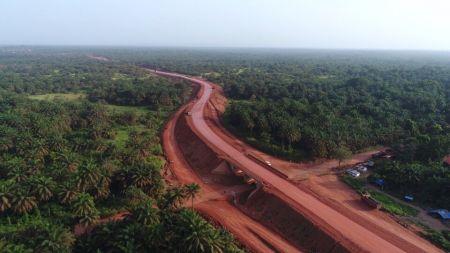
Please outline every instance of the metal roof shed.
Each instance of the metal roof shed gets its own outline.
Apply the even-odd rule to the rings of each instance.
[[[446,220],[450,220],[450,212],[448,210],[444,209],[435,209],[437,210],[433,210],[429,211],[429,214],[433,214],[439,216],[441,219]]]

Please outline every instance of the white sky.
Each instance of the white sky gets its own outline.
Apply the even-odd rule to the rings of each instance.
[[[88,45],[174,46],[261,47],[338,48],[383,49],[417,49],[450,50],[450,0],[266,0],[0,0],[0,44]]]

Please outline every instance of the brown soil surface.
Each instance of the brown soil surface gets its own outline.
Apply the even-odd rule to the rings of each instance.
[[[437,250],[433,245],[413,232],[417,230],[412,226],[410,231],[405,223],[402,225],[392,216],[384,212],[371,208],[361,200],[360,195],[350,188],[344,183],[338,179],[336,175],[327,175],[325,176],[313,176],[306,180],[299,182],[298,186],[306,191],[310,191],[312,195],[322,196],[321,197],[325,203],[351,219],[357,223],[370,228],[372,232],[395,245],[401,245],[406,252],[436,252]]]
[[[74,230],[74,235],[76,236],[80,236],[86,233],[90,233],[95,227],[95,226],[111,222],[123,220],[129,213],[127,212],[120,212],[122,213],[118,213],[109,217],[104,218],[97,221],[96,224],[90,225],[91,226],[86,226],[79,224],[75,225]]]

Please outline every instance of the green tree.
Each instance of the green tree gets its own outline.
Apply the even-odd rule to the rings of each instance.
[[[191,199],[191,206],[192,210],[194,206],[194,197],[195,199],[197,192],[198,194],[200,190],[200,186],[199,185],[195,183],[190,183],[192,184],[185,185],[184,188],[185,193],[188,198]]]
[[[338,166],[340,167],[342,162],[347,159],[351,157],[352,153],[351,152],[347,147],[343,146],[339,146],[335,151],[334,150],[333,157],[338,160],[339,164]]]
[[[98,212],[95,206],[94,200],[92,196],[90,194],[86,193],[79,193],[75,199],[72,204],[73,214],[79,218],[81,224],[86,225],[90,225],[95,223],[98,218]]]
[[[0,181],[0,212],[3,212],[10,208],[11,208],[12,196],[12,182],[10,181]]]
[[[19,214],[23,214],[28,213],[33,209],[37,207],[38,203],[35,196],[30,196],[30,194],[24,190],[20,190],[14,195],[13,200],[13,211]]]
[[[178,232],[181,240],[179,244],[179,249],[183,249],[188,252],[209,252],[207,253],[223,252],[223,250],[226,246],[218,231],[213,228],[211,224],[210,224],[198,215],[198,214],[191,210],[183,209],[179,215],[180,223],[178,227],[179,231]]]
[[[47,201],[53,196],[53,192],[56,186],[56,184],[53,180],[52,178],[40,175],[41,176],[34,176],[30,178],[31,184],[32,193],[34,194],[39,201]]]

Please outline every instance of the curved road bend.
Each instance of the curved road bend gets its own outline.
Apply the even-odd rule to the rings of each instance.
[[[313,196],[303,191],[288,181],[278,176],[257,163],[219,137],[207,124],[204,117],[204,110],[212,93],[212,85],[208,82],[204,80],[179,74],[160,71],[154,71],[154,73],[162,76],[180,78],[199,84],[201,87],[200,93],[201,97],[195,101],[190,111],[191,113],[190,122],[196,132],[200,134],[200,138],[205,141],[215,150],[225,154],[248,174],[263,183],[271,186],[279,191],[283,195],[309,214],[316,217],[315,222],[320,221],[320,226],[336,231],[344,238],[350,242],[355,244],[365,251],[370,252],[387,252],[391,253],[398,252],[443,252],[438,249],[424,242],[419,238],[411,245],[404,247],[406,245],[395,245],[336,211]]]

